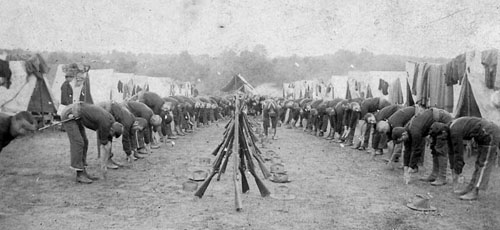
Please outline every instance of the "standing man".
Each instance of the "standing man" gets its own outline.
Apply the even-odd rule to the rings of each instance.
[[[263,102],[263,113],[262,111],[263,117],[263,125],[265,137],[267,140],[268,134],[268,130],[270,126],[272,129],[273,136],[272,137],[273,140],[277,140],[276,135],[276,129],[277,125],[278,115],[279,108],[276,102],[272,99],[268,99]]]
[[[63,124],[70,142],[71,162],[71,168],[77,171],[76,181],[80,183],[90,184],[92,181],[98,179],[89,175],[86,170],[87,164],[86,160],[88,148],[88,140],[85,132],[85,128],[88,128],[97,132],[98,143],[103,154],[101,157],[101,171],[104,178],[106,178],[106,164],[111,151],[111,144],[113,137],[117,138],[121,135],[123,127],[120,123],[116,122],[112,115],[102,108],[95,105],[84,103],[74,103],[66,108],[62,113],[62,119],[64,120],[71,119]]]
[[[450,165],[453,175],[453,182],[456,186],[459,177],[461,177],[463,167],[465,164],[463,155],[464,153],[464,149],[463,140],[469,140],[473,139],[478,145],[478,153],[475,164],[475,169],[468,185],[463,190],[454,190],[454,193],[460,195],[461,200],[477,200],[479,195],[479,190],[486,190],[488,186],[489,178],[497,156],[497,151],[500,144],[500,127],[492,122],[483,118],[471,117],[461,117],[451,123],[449,137],[451,143],[449,155]]]

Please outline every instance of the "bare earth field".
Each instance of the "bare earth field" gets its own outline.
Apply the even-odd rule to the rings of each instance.
[[[451,184],[440,187],[434,187],[419,181],[404,186],[401,169],[390,170],[379,158],[388,158],[387,154],[374,160],[365,152],[343,147],[306,133],[299,129],[278,129],[279,139],[268,145],[264,150],[273,149],[283,160],[291,182],[286,184],[297,199],[285,201],[261,197],[251,175],[247,175],[251,188],[250,192],[242,195],[244,211],[236,212],[234,208],[234,192],[231,166],[220,181],[213,180],[202,199],[195,198],[192,192],[183,192],[182,187],[193,169],[200,168],[198,157],[211,157],[210,153],[221,140],[224,122],[200,129],[194,133],[176,140],[175,146],[165,144],[144,159],[136,161],[134,165],[108,172],[108,181],[100,180],[90,185],[77,184],[74,180],[75,174],[69,167],[69,142],[65,132],[50,130],[16,140],[4,149],[0,156],[0,229],[194,229],[427,229],[500,229],[500,182],[498,168],[494,168],[488,192],[480,194],[479,201],[469,202],[461,201],[451,193]],[[417,194],[429,194],[433,196],[432,203],[439,210],[426,213],[414,211],[406,207],[406,203]],[[95,133],[87,130],[90,141],[89,157],[90,173],[97,174],[98,164]],[[121,162],[125,160],[120,141],[114,141],[113,148],[116,159]],[[473,159],[468,159],[464,175],[469,179],[473,169]],[[271,192],[280,184],[264,181]],[[431,157],[427,152],[425,168],[431,169]]]

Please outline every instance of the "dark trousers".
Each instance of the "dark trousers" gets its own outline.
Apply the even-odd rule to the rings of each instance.
[[[377,150],[381,150],[385,148],[387,148],[387,135],[384,133],[380,133],[375,130],[373,131],[372,140],[372,148]]]
[[[88,166],[86,161],[89,142],[85,132],[85,128],[81,122],[82,121],[78,121],[73,120],[63,123],[63,126],[68,136],[70,143],[70,163],[71,167],[77,170],[84,170],[85,166]]]

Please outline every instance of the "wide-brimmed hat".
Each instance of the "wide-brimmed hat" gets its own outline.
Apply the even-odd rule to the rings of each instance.
[[[207,157],[200,157],[199,159],[198,157],[198,162],[200,166],[211,166],[211,158]]]
[[[270,172],[273,173],[286,173],[286,171],[284,169],[284,165],[280,163],[275,163],[270,166]]]
[[[189,177],[190,180],[195,181],[203,181],[207,178],[208,174],[208,172],[204,170],[196,170],[194,171],[193,171],[191,175]]]
[[[276,156],[275,156],[271,158],[271,163],[274,164],[278,164],[283,163],[283,161],[280,157]]]
[[[292,200],[296,198],[296,196],[295,195],[290,193],[290,189],[285,185],[281,185],[277,187],[276,187],[273,193],[270,194],[270,197],[275,199],[282,200]]]
[[[263,159],[267,161],[271,160],[273,157],[277,156],[275,152],[275,151],[272,150],[268,150],[262,153],[262,155]]]
[[[286,172],[282,172],[278,173],[272,173],[272,177],[271,175],[270,180],[271,181],[275,183],[287,183],[291,182]]]
[[[191,192],[196,190],[198,187],[198,183],[193,181],[187,181],[182,184],[182,189],[185,191]]]
[[[430,205],[430,197],[428,196],[417,194],[415,198],[409,203],[407,205],[408,208],[418,211],[435,211],[438,210],[434,207]]]

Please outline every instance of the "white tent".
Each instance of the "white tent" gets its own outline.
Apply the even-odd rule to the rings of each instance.
[[[9,67],[12,73],[11,78],[11,84],[8,90],[6,87],[0,87],[0,111],[8,113],[16,113],[20,111],[40,112],[49,113],[56,113],[56,105],[54,102],[54,96],[50,90],[48,82],[45,76],[41,79],[39,79],[33,74],[28,75],[26,71],[25,62],[23,61],[9,61]]]

